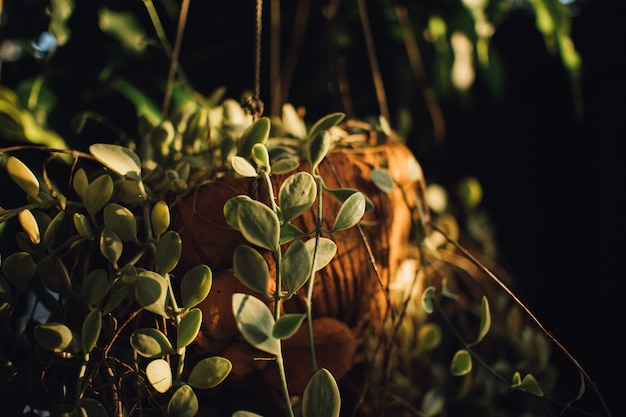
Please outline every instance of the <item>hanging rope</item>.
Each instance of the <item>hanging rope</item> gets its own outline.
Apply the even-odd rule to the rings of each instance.
[[[261,61],[261,46],[262,24],[262,12],[263,0],[256,0],[256,34],[255,41],[256,39],[255,52],[255,84],[254,95],[246,97],[243,103],[243,107],[249,111],[255,121],[263,112],[264,105],[260,98],[260,83]]]

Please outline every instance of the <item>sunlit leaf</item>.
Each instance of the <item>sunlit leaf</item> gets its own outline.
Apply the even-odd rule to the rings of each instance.
[[[124,176],[128,176],[133,179],[137,179],[141,178],[141,161],[138,155],[128,148],[122,146],[111,144],[97,143],[92,145],[88,148],[93,157],[108,168],[120,175]]]
[[[194,307],[205,299],[209,294],[212,284],[212,271],[207,265],[199,265],[192,268],[185,273],[181,282],[181,298],[183,306],[188,309]]]
[[[81,338],[83,352],[85,355],[91,352],[95,346],[100,335],[101,330],[102,326],[102,312],[98,309],[94,309],[86,316],[84,322],[83,322]]]
[[[306,317],[306,314],[287,313],[281,316],[276,322],[273,329],[272,334],[275,337],[279,339],[286,339],[292,336],[299,328],[302,323]]]
[[[125,207],[115,203],[108,203],[103,210],[103,216],[105,228],[115,232],[122,241],[135,241],[137,237],[137,223],[134,215],[130,210]]]
[[[92,240],[94,237],[92,228],[89,219],[85,215],[78,213],[74,213],[73,218],[73,222],[76,229],[80,236],[85,239]]]
[[[341,399],[337,384],[331,373],[326,368],[321,368],[316,372],[308,383],[305,389],[302,400],[302,413],[303,417],[337,417],[340,415]]]
[[[171,230],[163,234],[157,243],[156,250],[156,260],[158,272],[163,275],[172,271],[178,263],[182,252],[182,241],[180,236],[175,230]]]
[[[312,137],[308,144],[307,151],[307,161],[311,167],[312,171],[316,172],[318,166],[325,157],[330,148],[331,139],[330,135],[327,131],[323,131],[318,134]]]
[[[271,172],[270,164],[270,160],[269,153],[267,147],[263,144],[258,143],[253,145],[251,154],[254,161],[257,165],[263,168],[269,173]]]
[[[247,245],[240,245],[235,250],[233,257],[233,265],[236,277],[243,284],[247,287],[260,293],[266,296],[267,292],[269,279],[269,269],[266,261],[258,251]]]
[[[228,199],[224,205],[223,210],[224,216],[226,221],[229,226],[236,230],[240,230],[239,225],[238,209],[239,205],[242,201],[247,201],[252,199],[246,195],[239,195]]]
[[[544,393],[535,377],[531,374],[527,374],[522,380],[520,373],[516,372],[513,378],[513,382],[510,388],[516,389],[527,392],[539,397],[543,397]]]
[[[350,196],[341,206],[337,215],[331,231],[333,232],[347,229],[354,226],[361,220],[365,211],[366,201],[364,195],[359,192]]]
[[[337,251],[337,246],[333,240],[327,238],[321,237],[320,236],[318,245],[314,268],[316,271],[320,270],[331,262]],[[311,238],[305,242],[305,245],[310,254],[312,260],[313,258],[316,242],[316,238]]]
[[[52,322],[53,323],[47,323],[36,325],[33,331],[34,336],[39,345],[45,349],[56,353],[68,351],[73,342],[74,337],[72,332],[65,324]]]
[[[311,139],[315,137],[319,133],[330,129],[334,126],[341,122],[344,118],[345,114],[337,112],[325,116],[316,121],[309,131],[308,138]]]
[[[202,311],[197,308],[193,308],[183,315],[177,329],[177,342],[176,346],[179,350],[191,344],[198,334],[202,321]]]
[[[232,364],[228,359],[217,356],[213,356],[200,360],[194,367],[189,376],[188,382],[191,387],[202,389],[210,389],[220,384],[230,373],[232,369]]]
[[[170,218],[170,211],[168,206],[166,202],[162,200],[158,200],[154,205],[151,211],[151,222],[154,234],[156,238],[159,238],[169,227],[171,219]]]
[[[39,192],[39,181],[32,171],[20,160],[16,157],[10,156],[6,163],[6,169],[13,181],[31,197],[36,198]]]
[[[72,185],[75,192],[81,197],[85,195],[89,182],[87,175],[84,169],[80,168],[74,174],[72,181]]]
[[[460,376],[467,375],[472,369],[472,359],[470,354],[466,349],[461,349],[455,353],[451,365],[450,370],[453,376]]]
[[[288,222],[300,215],[310,208],[313,204],[317,195],[317,188],[313,176],[306,172],[302,171],[289,176],[283,183],[279,189],[278,200],[282,213],[284,222]]]
[[[21,226],[31,242],[36,245],[40,243],[41,239],[40,231],[39,226],[32,212],[28,209],[24,209],[19,212],[18,216],[18,220]]]
[[[247,294],[239,293],[234,293],[232,301],[233,311],[238,328],[244,337],[250,344],[258,349],[278,357],[281,353],[281,347],[280,340],[272,336],[275,320],[266,304],[254,297]]]
[[[114,188],[113,179],[107,174],[103,174],[90,183],[83,197],[83,201],[88,212],[93,216],[101,210],[111,198]]]
[[[261,117],[252,123],[243,133],[239,141],[237,151],[237,155],[246,159],[250,157],[252,148],[255,144],[259,143],[264,144],[267,140],[269,136],[271,124],[269,117]]]
[[[134,331],[130,337],[130,343],[134,350],[141,356],[149,358],[156,358],[175,352],[168,338],[160,330],[153,328],[143,328]]]
[[[135,288],[135,296],[138,303],[144,308],[149,311],[162,316],[167,317],[166,310],[168,299],[168,282],[160,275],[151,271],[142,271],[137,277],[134,288]]]
[[[100,250],[104,257],[109,260],[112,264],[116,264],[121,256],[123,249],[123,245],[121,240],[116,233],[106,228],[104,228],[101,233],[100,240]]]
[[[155,359],[146,366],[146,377],[155,390],[160,393],[165,393],[172,385],[172,373],[170,365],[168,362],[162,359]]]
[[[244,177],[248,177],[253,178],[258,176],[257,172],[255,167],[246,159],[240,156],[235,155],[231,158],[230,163],[231,161],[231,166],[236,173]]]
[[[142,181],[134,179],[125,179],[127,180],[122,180],[119,186],[118,197],[120,201],[125,204],[130,205],[141,204],[147,199],[147,195],[145,187]]]
[[[300,240],[296,240],[289,245],[283,256],[283,260],[281,266],[281,271],[283,279],[283,286],[290,296],[300,289],[307,281],[311,273],[312,260],[308,250],[304,243]]]
[[[481,301],[481,313],[480,330],[477,339],[474,343],[475,344],[479,343],[486,335],[489,331],[491,326],[491,318],[489,305],[488,300],[484,295]]]
[[[190,385],[182,385],[173,394],[167,406],[167,417],[195,417],[199,409],[198,400]]]
[[[239,228],[244,237],[251,243],[260,247],[276,252],[279,250],[280,225],[278,217],[267,205],[255,200],[241,200],[238,205],[237,211]]]

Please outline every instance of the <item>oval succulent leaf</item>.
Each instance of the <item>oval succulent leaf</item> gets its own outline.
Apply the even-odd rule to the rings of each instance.
[[[376,169],[371,172],[371,179],[378,188],[382,191],[386,193],[390,192],[394,189],[395,185],[393,178],[390,173],[388,169]]]
[[[308,137],[311,138],[315,137],[320,132],[328,130],[335,126],[339,123],[344,119],[345,115],[344,113],[337,112],[325,116],[316,121],[309,131]]]
[[[285,174],[292,171],[297,168],[301,164],[298,160],[291,158],[283,158],[271,164],[271,172],[276,175]]]
[[[470,354],[466,349],[461,349],[455,353],[451,365],[450,369],[453,376],[460,376],[467,375],[472,369],[472,359]]]
[[[282,121],[286,132],[290,135],[296,138],[303,139],[306,137],[306,127],[304,122],[297,112],[293,105],[289,103],[285,103],[282,108]]]
[[[146,366],[146,375],[149,382],[156,391],[160,393],[165,393],[172,385],[172,373],[170,365],[168,362],[162,359],[155,359]]]
[[[39,181],[32,171],[20,160],[16,157],[10,156],[7,161],[6,166],[7,171],[12,180],[24,191],[31,197],[36,198],[39,192]]]
[[[57,353],[67,351],[73,343],[74,336],[70,329],[65,325],[61,323],[52,322],[50,323],[40,324],[35,327],[33,333],[36,340],[44,349]]]
[[[246,177],[253,178],[257,176],[257,172],[255,167],[246,159],[240,156],[235,155],[231,159],[231,165],[234,171],[241,176]]]
[[[218,356],[214,356],[203,359],[196,364],[190,373],[188,382],[190,386],[200,389],[208,389],[213,388],[221,383],[230,373],[232,369],[232,364],[228,359]]]
[[[41,242],[41,238],[39,226],[32,212],[28,209],[24,209],[19,212],[18,216],[18,220],[21,226],[27,235],[31,243],[37,245]]]
[[[341,400],[338,387],[333,375],[326,368],[321,368],[316,372],[308,383],[305,389],[302,400],[302,411],[303,417],[336,417],[340,416]]]
[[[331,194],[335,199],[341,203],[345,202],[348,197],[359,191],[355,189],[347,188],[342,188],[330,189],[325,187],[325,190]],[[373,203],[368,197],[364,195],[366,202],[366,207],[365,211],[367,212],[371,211],[374,207]]]
[[[182,250],[182,241],[180,236],[176,231],[170,230],[161,236],[161,237],[157,243],[156,251],[158,272],[163,275],[172,271],[178,263]]]
[[[85,215],[78,213],[74,213],[73,218],[74,227],[75,227],[80,236],[84,239],[90,240],[94,238],[93,231],[89,219]]]
[[[88,307],[94,307],[99,305],[107,294],[111,286],[108,275],[104,269],[94,269],[83,279],[82,292],[83,300]]]
[[[233,257],[233,263],[235,274],[239,281],[247,287],[266,296],[268,290],[269,274],[269,269],[266,261],[262,255],[255,249],[247,245],[240,245],[235,250]]]
[[[434,323],[426,323],[420,327],[418,331],[418,349],[421,351],[429,351],[435,349],[441,343],[442,337],[442,332],[440,326]]]
[[[20,293],[24,293],[28,287],[29,282],[35,275],[37,271],[37,264],[29,252],[16,252],[2,260],[1,268],[4,275],[9,282],[14,285]]]
[[[229,226],[236,230],[240,230],[239,225],[238,209],[239,205],[242,201],[253,200],[246,195],[238,195],[227,200],[224,206],[223,211],[226,222]]]
[[[283,183],[280,188],[278,198],[279,203],[283,216],[284,222],[288,222],[300,215],[310,208],[313,204],[317,195],[317,188],[313,176],[306,172],[302,171],[289,176]]]
[[[43,240],[46,250],[51,253],[54,251],[55,243],[65,215],[65,211],[60,211],[52,220],[49,224],[45,231]]]
[[[481,317],[479,334],[476,341],[473,343],[475,344],[479,343],[486,335],[489,331],[491,326],[491,318],[489,305],[488,300],[484,295],[481,301]]]
[[[85,195],[89,182],[87,175],[84,169],[80,168],[74,174],[72,181],[72,185],[74,190],[78,196],[82,197]]]
[[[88,212],[93,216],[101,210],[111,198],[114,188],[113,179],[107,174],[103,174],[90,183],[83,197],[83,201]]]
[[[172,396],[167,406],[167,417],[194,417],[197,415],[199,408],[198,399],[190,386],[185,384],[179,387]]]
[[[296,240],[288,247],[284,254],[281,266],[281,271],[283,278],[283,285],[289,296],[293,295],[297,291],[307,282],[311,272],[312,261],[308,249],[302,241]]]
[[[143,328],[135,331],[131,334],[130,343],[134,350],[140,355],[147,358],[156,358],[175,352],[167,336],[157,329],[153,328]]]
[[[234,293],[232,301],[233,311],[236,323],[238,328],[244,337],[250,344],[258,349],[278,357],[281,353],[281,347],[280,340],[274,337],[272,333],[275,321],[267,305],[260,300],[248,294],[238,293]]]
[[[246,240],[251,243],[258,246],[275,252],[279,250],[280,228],[278,216],[267,205],[255,200],[241,200],[237,208],[238,218],[238,222],[240,230]]]
[[[176,346],[179,350],[191,344],[199,332],[202,321],[202,314],[201,310],[197,308],[193,308],[183,315],[177,329],[177,344]]]
[[[301,314],[289,313],[281,316],[276,322],[273,329],[272,334],[275,337],[279,339],[286,339],[294,335],[300,327],[302,323],[306,317],[306,314]]]
[[[129,176],[135,179],[140,178],[141,168],[141,162],[139,157],[134,152],[127,148],[122,146],[111,144],[96,143],[90,146],[89,150],[96,160],[97,160],[105,166],[120,175],[125,176]]]
[[[166,310],[168,299],[168,282],[160,275],[151,271],[142,271],[137,277],[134,287],[136,300],[142,307],[151,312],[162,316],[167,317]]]
[[[535,377],[531,374],[527,374],[522,380],[519,372],[516,372],[513,378],[513,382],[510,388],[517,389],[527,392],[539,397],[543,397],[544,393],[538,382]]]
[[[103,215],[105,228],[115,232],[122,241],[135,241],[137,236],[137,223],[135,217],[131,211],[125,207],[115,203],[109,203],[104,207]]]
[[[209,294],[212,284],[212,271],[207,265],[198,265],[185,273],[181,282],[181,295],[182,305],[186,308],[192,308],[204,300]]]
[[[130,205],[139,204],[145,201],[147,197],[145,187],[142,181],[133,179],[128,179],[122,181],[119,187],[118,198],[122,203]]]
[[[255,163],[269,173],[271,172],[270,163],[270,158],[269,153],[267,148],[264,144],[258,143],[252,146],[252,157]]]
[[[357,224],[361,219],[365,211],[366,202],[363,193],[357,192],[348,197],[344,203],[341,206],[337,215],[333,226],[331,230],[333,232],[347,229]]]
[[[109,260],[112,264],[116,264],[121,256],[123,249],[123,245],[121,240],[118,235],[114,232],[106,228],[104,228],[101,233],[100,240],[100,250],[104,257]]]
[[[154,234],[156,238],[159,238],[169,227],[171,219],[169,207],[165,201],[161,200],[155,203],[151,211],[151,221]]]
[[[100,335],[102,324],[102,312],[98,309],[94,309],[87,315],[83,323],[82,330],[82,348],[84,355],[88,354],[92,351],[95,346]]]
[[[316,172],[318,166],[325,157],[330,148],[331,139],[330,138],[330,134],[326,131],[321,131],[316,135],[312,137],[308,144],[308,153],[307,151],[308,162],[313,172]]]
[[[252,147],[257,143],[264,144],[267,140],[269,136],[271,124],[269,117],[261,117],[251,124],[243,133],[239,141],[237,151],[237,155],[246,159],[251,156]]]
[[[314,268],[316,271],[320,270],[331,262],[337,251],[337,246],[333,240],[327,238],[321,237],[320,236],[318,245]],[[305,245],[310,254],[312,260],[314,254],[316,242],[316,238],[311,238],[305,242]]]

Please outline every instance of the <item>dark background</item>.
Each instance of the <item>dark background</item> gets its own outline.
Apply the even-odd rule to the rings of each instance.
[[[484,189],[483,207],[492,216],[503,261],[519,283],[521,297],[545,325],[579,361],[599,387],[615,417],[623,414],[624,371],[621,340],[625,317],[621,306],[624,187],[623,165],[625,68],[623,16],[615,3],[579,0],[572,5],[572,37],[584,65],[581,86],[584,114],[577,118],[571,84],[558,56],[548,53],[530,11],[524,7],[509,14],[500,24],[491,44],[501,61],[505,81],[493,92],[485,75],[479,77],[469,99],[453,95],[442,95],[439,102],[446,118],[447,135],[444,147],[432,145],[432,133],[417,86],[401,76],[408,63],[386,38],[384,15],[371,13],[383,76],[386,81],[392,115],[402,106],[412,109],[414,124],[407,141],[422,164],[429,179],[451,187],[463,176],[476,175]],[[254,83],[254,2],[193,2],[180,62],[196,89],[206,94],[225,84],[229,95],[237,98]],[[95,82],[103,64],[120,52],[110,47],[97,28],[96,5],[88,2],[78,6],[71,23],[81,29],[81,36],[56,52],[51,82],[61,93],[51,119],[52,127],[83,149],[89,144],[85,137],[73,137],[70,121],[77,109],[87,107],[96,112],[104,112],[121,127],[131,131],[135,122],[133,107],[115,92]],[[319,10],[326,2],[312,1],[309,25],[287,100],[306,109],[309,121],[342,108],[335,93],[325,85],[334,70],[327,59],[333,51]],[[352,36],[350,55],[354,116],[367,117],[378,113],[360,25],[346,23],[344,27]],[[8,15],[3,32],[33,37],[47,26],[40,2],[4,4]],[[151,59],[123,65],[123,75],[138,83],[149,83],[167,73],[167,62]],[[42,69],[34,60],[3,64],[1,83],[14,87],[23,79]],[[414,14],[453,3],[425,1],[409,8]],[[268,63],[263,56],[262,99],[269,103]],[[294,18],[294,7],[284,6],[283,19],[288,22]],[[290,29],[285,29],[283,52],[288,46]],[[108,137],[91,137],[93,141],[113,140],[112,132]],[[592,394],[583,399],[597,409]],[[263,50],[267,52],[268,40],[264,31]],[[102,3],[115,7],[123,3],[111,1]],[[137,2],[136,11],[142,12],[142,5]],[[433,57],[425,50],[425,61]]]

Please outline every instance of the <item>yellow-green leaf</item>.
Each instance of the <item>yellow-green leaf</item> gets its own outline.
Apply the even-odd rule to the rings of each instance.
[[[6,168],[12,180],[30,196],[36,198],[39,192],[39,181],[32,171],[21,161],[15,157],[11,156],[7,159]]]

